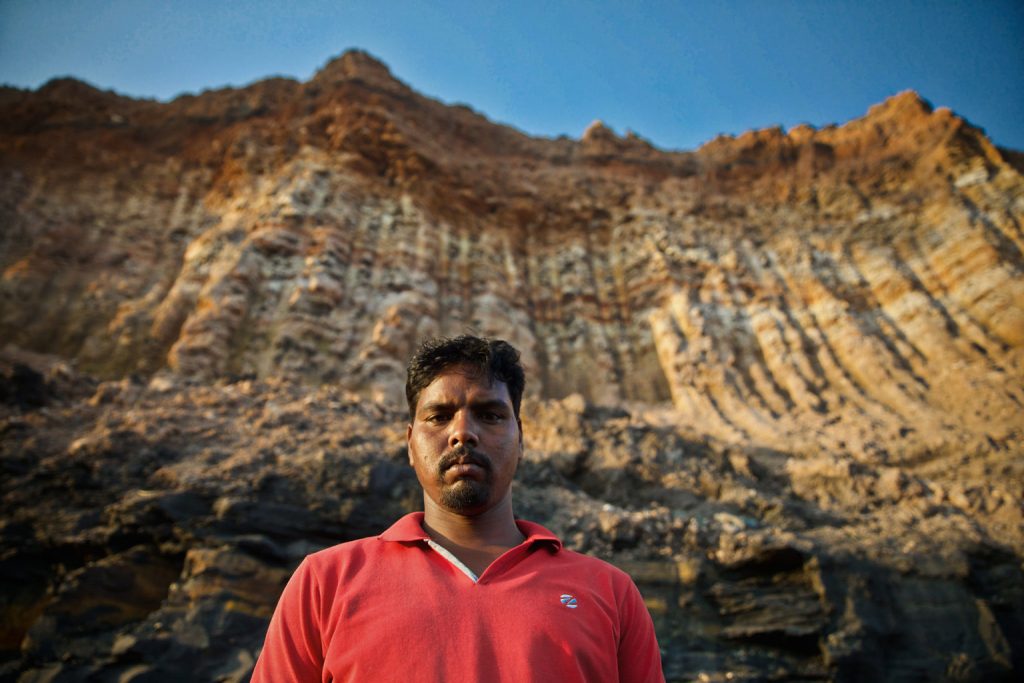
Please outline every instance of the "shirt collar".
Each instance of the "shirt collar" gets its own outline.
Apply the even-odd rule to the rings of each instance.
[[[424,512],[414,512],[403,516],[384,532],[377,537],[384,541],[399,542],[408,542],[425,541],[429,538],[422,526]],[[562,542],[550,531],[541,525],[532,522],[516,519],[516,525],[525,538],[524,543],[531,545],[540,542],[551,543],[555,550],[561,550]]]

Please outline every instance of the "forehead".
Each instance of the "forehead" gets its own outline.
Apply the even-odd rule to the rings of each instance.
[[[506,383],[499,380],[490,380],[486,374],[475,369],[460,366],[444,369],[420,394],[417,403],[417,409],[424,405],[434,403],[449,404],[488,403],[499,402],[511,405],[511,397]]]

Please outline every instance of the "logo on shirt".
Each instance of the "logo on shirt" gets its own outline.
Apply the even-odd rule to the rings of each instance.
[[[577,598],[570,594],[561,594],[560,599],[561,603],[566,607],[572,609],[576,609],[578,606]]]

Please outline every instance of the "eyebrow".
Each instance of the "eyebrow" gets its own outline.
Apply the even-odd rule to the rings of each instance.
[[[499,409],[512,413],[511,406],[506,402],[499,399],[486,399],[470,403],[469,407],[475,410],[484,409],[496,410]],[[437,401],[433,401],[422,405],[417,412],[429,412],[448,409],[453,409],[457,404],[453,402]]]

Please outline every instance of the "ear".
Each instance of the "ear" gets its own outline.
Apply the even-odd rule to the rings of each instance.
[[[517,417],[516,420],[518,429],[519,457],[520,461],[523,457],[524,451],[523,432],[521,419]]]
[[[406,440],[407,442],[407,453],[408,461],[410,466],[414,467],[414,463],[412,453],[411,439],[412,433],[412,424],[407,424]]]

